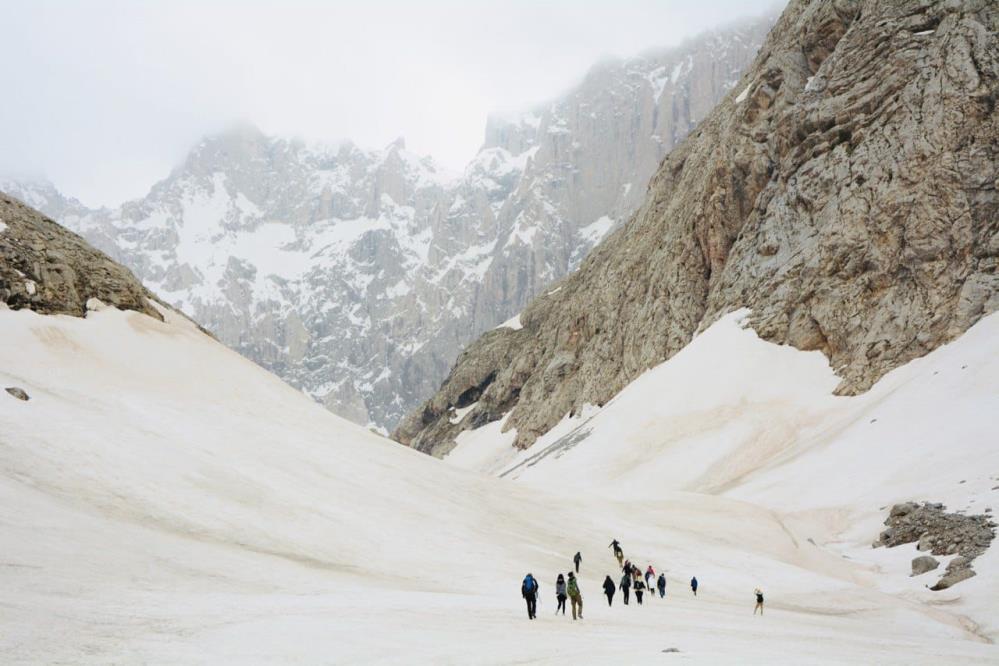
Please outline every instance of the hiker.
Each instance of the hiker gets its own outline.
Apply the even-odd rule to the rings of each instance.
[[[630,560],[626,560],[623,565],[622,569],[625,573],[629,575],[629,576],[632,575],[632,566],[630,562]]]
[[[576,620],[578,615],[578,619],[583,619],[582,613],[583,605],[582,595],[578,586],[578,582],[573,572],[569,572],[568,577],[568,592],[571,604],[573,619]]]
[[[577,552],[573,558],[573,561],[575,565],[575,570],[578,575],[579,572],[580,564],[582,560],[581,553]]]
[[[630,574],[626,572],[622,576],[620,583],[620,588],[623,593],[623,601],[625,605],[629,605],[629,594],[631,587],[631,579]]]
[[[607,597],[609,607],[612,606],[612,600],[616,590],[615,584],[609,575],[607,575],[603,584],[604,593]]]
[[[522,595],[526,602],[529,618],[533,620],[536,616],[536,606],[538,590],[538,583],[531,573],[528,573],[522,584]]]
[[[560,573],[557,578],[556,585],[557,606],[556,611],[556,616],[560,609],[564,617],[565,614],[565,604],[567,597],[566,583],[563,575]]]
[[[655,580],[655,573],[653,568],[650,563],[645,573],[645,580],[646,586],[651,592],[653,589],[653,583],[651,582]]]
[[[619,542],[616,539],[611,542],[612,543],[608,546],[613,548],[614,555],[618,561],[620,567],[622,565],[623,557],[623,550],[622,550]]]
[[[657,583],[658,591],[659,589],[660,598],[664,598],[666,591],[666,579],[664,573],[660,573]]]
[[[697,581],[696,577],[692,577],[691,581],[690,582],[690,586],[695,597],[697,596],[698,581]]]
[[[758,609],[762,617],[763,612],[764,597],[762,592],[760,588],[756,588],[755,591],[756,599],[756,603],[754,609],[754,616]]]
[[[635,594],[638,605],[642,605],[643,593],[645,589],[645,585],[641,578],[637,578],[633,584]]]

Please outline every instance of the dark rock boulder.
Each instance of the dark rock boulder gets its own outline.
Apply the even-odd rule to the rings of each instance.
[[[4,389],[8,394],[17,399],[22,401],[26,401],[30,400],[30,398],[26,391],[19,387],[8,387]]]

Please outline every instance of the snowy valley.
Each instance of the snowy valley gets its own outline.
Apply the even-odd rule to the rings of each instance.
[[[0,193],[0,649],[3,664],[645,664],[999,664],[999,559],[994,512],[999,503],[999,115],[999,6],[978,0],[947,3],[791,0],[780,19],[721,32],[658,55],[596,66],[579,86],[538,112],[489,123],[485,146],[463,174],[450,174],[396,142],[380,151],[272,138],[249,126],[206,139],[145,198],[112,210],[89,210],[49,186],[7,182]],[[631,563],[665,576],[665,594],[607,602],[602,587],[623,577],[613,541]],[[576,552],[583,618],[556,614],[556,576],[571,571]],[[540,583],[538,617],[530,619],[521,584],[530,571]],[[380,433],[401,419],[394,441]]]
[[[2,648],[6,663],[347,662],[614,663],[651,661],[672,647],[689,663],[837,663],[996,662],[994,600],[999,590],[999,552],[994,547],[974,563],[978,576],[943,592],[929,592],[934,573],[910,579],[908,565],[916,547],[870,548],[890,503],[921,498],[975,511],[999,500],[999,454],[992,445],[995,408],[999,405],[999,319],[993,314],[957,342],[887,377],[867,397],[829,397],[835,379],[821,355],[765,343],[733,319],[725,319],[585,422],[563,426],[589,435],[571,446],[572,433],[502,466],[515,470],[502,479],[456,468],[462,446],[444,462],[414,452],[340,419],[166,310],[166,321],[106,307],[79,318],[0,309],[0,383],[25,388],[27,403],[0,393],[3,568]],[[598,587],[617,567],[607,543],[620,538],[627,556],[667,572],[667,599],[607,608]],[[554,618],[553,578],[581,550],[585,621]],[[528,625],[517,586],[527,570],[542,580],[538,623]],[[730,364],[722,393],[697,378],[713,373],[719,358]],[[758,585],[768,593],[767,616],[753,617],[751,592]],[[685,586],[692,574],[702,582],[696,599]],[[691,381],[681,396],[675,380]]]

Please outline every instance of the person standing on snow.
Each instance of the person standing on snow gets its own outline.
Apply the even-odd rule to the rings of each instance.
[[[581,552],[577,552],[573,558],[573,561],[575,566],[575,570],[578,575],[579,572],[580,564],[582,560]]]
[[[622,575],[620,583],[620,588],[623,594],[623,601],[625,605],[629,605],[629,595],[632,583],[631,582],[631,577],[630,573],[626,572]]]
[[[690,586],[695,597],[697,596],[698,582],[696,578],[697,577],[692,577],[692,578],[690,582]]]
[[[754,609],[754,616],[757,610],[759,610],[761,616],[763,615],[764,599],[763,593],[760,588],[756,588],[755,591],[756,599],[756,603]]]
[[[615,585],[613,581],[609,575],[607,575],[603,584],[604,593],[607,597],[609,607],[612,606],[612,602],[616,589]]]
[[[651,592],[654,589],[653,582],[655,579],[655,573],[653,568],[650,563],[645,573],[645,581],[647,589]]]
[[[583,602],[580,590],[578,586],[578,582],[573,572],[569,572],[568,577],[568,592],[571,604],[573,620],[577,619],[578,612],[578,619],[583,619],[582,613],[583,607]]]
[[[657,581],[657,585],[661,599],[665,597],[666,589],[666,579],[664,573],[660,573],[659,577]]]
[[[537,582],[531,573],[528,573],[522,584],[522,596],[526,601],[529,619],[535,619],[536,615],[537,596],[539,587]]]
[[[612,543],[608,546],[613,548],[614,555],[618,561],[620,567],[623,562],[623,550],[622,550],[619,542],[616,539],[611,542]]]
[[[642,606],[643,600],[643,593],[645,589],[645,585],[641,578],[637,578],[634,582],[633,585],[637,603]]]
[[[564,617],[565,614],[565,604],[567,597],[566,583],[563,575],[560,573],[557,578],[556,585],[557,606],[556,611],[556,616],[560,609]]]

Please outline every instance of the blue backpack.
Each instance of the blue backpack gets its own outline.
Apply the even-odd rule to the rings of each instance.
[[[529,594],[535,592],[537,588],[537,584],[535,579],[529,574],[524,580],[522,587],[525,594]]]

